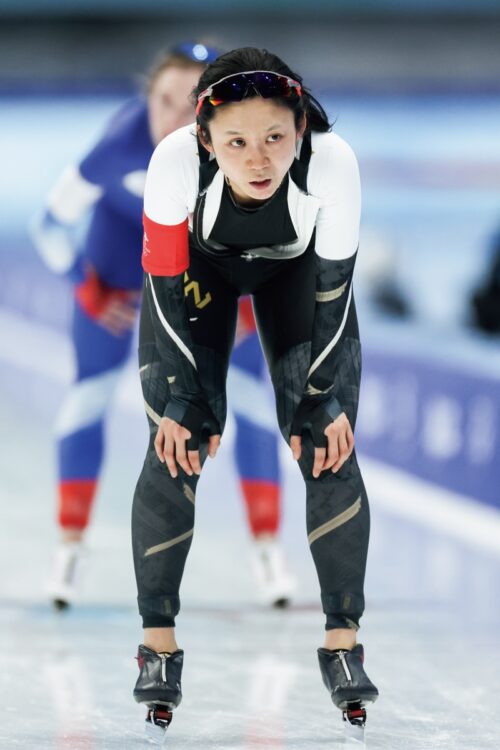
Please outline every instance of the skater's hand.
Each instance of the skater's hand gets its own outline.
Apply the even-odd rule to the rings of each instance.
[[[315,447],[315,456],[312,473],[314,478],[318,478],[321,472],[330,468],[335,473],[339,470],[351,454],[354,448],[354,437],[352,429],[346,414],[343,411],[336,419],[326,426],[323,432],[327,440],[327,448]],[[290,441],[293,458],[299,461],[301,454],[301,435],[292,435]]]
[[[119,337],[123,335],[134,327],[141,295],[139,291],[131,291],[127,292],[122,292],[115,295],[110,295],[108,304],[98,318],[98,322],[109,332],[114,336]]]
[[[156,453],[160,461],[166,464],[172,478],[176,478],[178,474],[177,464],[190,476],[201,473],[200,450],[187,450],[187,441],[193,436],[190,431],[172,419],[164,416],[160,422],[154,444]],[[220,434],[209,435],[208,442],[208,455],[214,459],[220,443]]]
[[[84,281],[75,286],[75,296],[80,306],[86,313],[90,317],[96,321],[110,333],[119,338],[133,328],[137,315],[137,311],[140,304],[141,294],[140,290],[127,290],[111,287],[100,278],[93,266],[87,264]]]

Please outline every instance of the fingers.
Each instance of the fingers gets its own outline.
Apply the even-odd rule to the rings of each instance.
[[[290,439],[290,446],[292,451],[292,455],[294,460],[299,460],[301,455],[301,436],[297,435],[292,435]]]
[[[349,422],[348,421],[347,438],[347,445],[350,453],[354,450],[355,444],[355,440],[354,436],[353,431]]]
[[[316,447],[314,451],[314,462],[312,472],[314,478],[318,478],[324,466],[327,452],[325,448],[320,448]]]
[[[186,439],[178,431],[174,437],[175,447],[175,459],[188,476],[192,476],[193,470],[198,474],[200,473],[201,469],[197,472],[194,466],[199,465],[199,451],[190,451],[186,452]],[[181,428],[186,432],[188,432],[188,440],[191,436],[191,433]]]
[[[328,440],[327,457],[324,464],[323,470],[330,469],[335,465],[339,458],[340,453],[339,442],[339,435],[337,430],[333,431],[333,430],[329,433],[325,430]]]
[[[214,458],[220,445],[221,437],[219,433],[214,435],[210,435],[208,445],[208,454],[210,458]]]
[[[178,466],[179,464],[190,477],[193,473],[193,470],[188,459],[186,452],[186,441],[192,436],[188,430],[169,418],[163,418],[160,423],[154,443],[155,451],[161,463],[165,463],[170,475],[175,479],[178,475]]]
[[[154,446],[156,454],[161,463],[165,463],[164,452],[164,436],[163,431],[160,424],[154,442]]]
[[[191,437],[191,432],[173,420],[164,417],[160,423],[154,443],[155,451],[160,461],[165,464],[172,478],[177,478],[179,465],[188,476],[200,475],[202,467],[199,450],[187,450],[187,442]],[[209,436],[208,453],[211,458],[215,457],[220,444],[221,434],[217,434]]]
[[[192,475],[193,472],[198,475],[200,475],[201,471],[200,454],[198,450],[194,451],[195,450],[191,450],[187,452],[190,470],[189,475]]]
[[[351,452],[348,448],[346,433],[341,433],[338,437],[338,446],[337,457],[331,467],[333,472],[336,473],[347,459]]]
[[[354,448],[354,437],[352,429],[346,415],[343,412],[334,422],[325,429],[325,434],[328,439],[328,458],[325,464],[324,469],[331,468],[334,473],[338,472],[339,470],[347,460],[351,454]]]

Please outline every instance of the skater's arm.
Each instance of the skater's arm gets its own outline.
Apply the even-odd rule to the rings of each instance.
[[[82,220],[88,211],[102,195],[103,189],[100,185],[91,182],[83,177],[78,166],[71,165],[64,170],[48,195],[45,207],[31,222],[29,228],[32,240],[40,256],[48,268],[55,273],[66,276],[75,282],[83,281],[85,274],[83,259],[79,252],[78,230]]]
[[[189,265],[187,204],[183,187],[182,162],[179,154],[168,138],[162,142],[153,155],[147,174],[144,204],[144,241],[142,261],[146,276],[146,293],[152,317],[158,351],[167,368],[170,396],[165,408],[156,447],[158,455],[165,460],[171,473],[176,471],[172,453],[174,450],[178,463],[190,473],[189,468],[199,473],[198,447],[202,431],[206,430],[210,436],[219,435],[220,428],[208,404],[199,379],[190,330],[184,290],[184,274]],[[208,452],[214,453],[219,442],[211,439]],[[187,448],[196,454],[192,462],[184,449],[187,438]]]
[[[318,476],[321,470],[332,468],[337,471],[351,453],[354,445],[352,430],[339,397],[339,368],[352,297],[352,280],[359,240],[360,200],[359,172],[356,159],[352,151],[344,141],[335,137],[331,148],[323,155],[325,180],[324,193],[316,227],[316,300],[312,339],[311,360],[304,395],[295,416],[292,431],[293,436],[300,436],[302,429],[308,424],[315,445],[318,449],[313,475]],[[300,438],[291,442],[295,458],[300,454]],[[321,456],[327,456],[323,463]]]
[[[120,174],[120,166],[122,162],[123,138],[126,128],[120,110],[106,125],[104,131],[91,148],[78,163],[69,165],[61,174],[48,195],[43,208],[32,221],[29,228],[33,242],[42,259],[49,269],[58,274],[67,276],[73,282],[80,283],[87,279],[88,273],[91,269],[81,254],[81,241],[85,225],[83,220],[108,187]]]

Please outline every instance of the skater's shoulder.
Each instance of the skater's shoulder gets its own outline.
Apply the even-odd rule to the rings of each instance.
[[[191,197],[196,194],[199,162],[195,126],[189,125],[173,132],[161,141],[154,151],[149,167],[146,187],[145,200],[151,197],[152,193],[156,194],[158,200],[163,201],[167,197],[173,197],[184,202],[191,203]]]
[[[353,150],[346,140],[337,134],[332,132],[313,133],[311,140],[311,156],[308,181],[308,188],[311,193],[320,197],[325,197],[333,193],[337,193],[339,189],[346,190],[349,186],[356,187],[359,183],[359,169],[357,159]]]
[[[324,163],[326,171],[334,162],[341,164],[346,163],[357,163],[356,156],[350,144],[342,137],[335,132],[318,133],[314,132],[311,135],[311,162]]]
[[[192,161],[196,163],[198,156],[198,147],[196,135],[196,127],[194,123],[185,126],[174,131],[161,140],[155,150],[155,155],[163,159],[169,159],[178,162],[190,163]]]

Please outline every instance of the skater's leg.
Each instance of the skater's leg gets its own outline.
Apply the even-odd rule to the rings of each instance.
[[[154,446],[157,428],[170,394],[166,366],[159,356],[154,335],[149,298],[145,294],[141,315],[139,363],[144,400],[150,428],[150,439],[145,461],[135,492],[132,516],[132,534],[139,607],[145,630],[145,641],[153,650],[174,651],[177,646],[173,630],[180,605],[179,589],[194,530],[195,500],[198,475],[188,476],[180,467],[177,478],[172,478],[165,465],[159,461]],[[210,292],[210,302],[199,308],[200,298],[187,293],[189,317],[193,319],[191,333],[194,344],[194,354],[201,383],[208,401],[223,429],[226,412],[225,381],[236,318],[237,301],[235,292],[205,262],[192,260],[189,272],[189,288],[196,282],[203,291]],[[200,456],[203,463],[207,455],[207,443],[200,445]]]
[[[58,522],[60,541],[55,551],[48,592],[58,608],[66,608],[75,597],[82,553],[82,541],[89,523],[103,460],[104,446],[104,424],[105,416],[130,349],[132,333],[117,337],[108,332],[88,316],[76,302],[73,316],[72,333],[76,363],[76,377],[67,394],[59,413],[55,428],[58,458]]]
[[[354,453],[337,474],[325,470],[317,480],[312,477],[314,450],[311,440],[304,437],[300,466],[306,484],[307,504],[307,529],[311,551],[320,583],[323,608],[326,616],[327,648],[351,648],[356,641],[356,633],[364,607],[363,587],[369,534],[369,515],[368,502],[359,468]],[[315,295],[315,278],[313,255],[307,253],[295,262],[288,263],[287,273],[281,284],[276,278],[269,287],[263,286],[255,296],[256,315],[276,394],[279,423],[285,439],[289,442],[292,418],[303,393],[310,361],[310,347]],[[360,371],[360,353],[355,311],[352,305],[342,339],[341,364],[338,369],[339,398],[353,428],[356,417]]]
[[[130,350],[132,333],[128,332],[120,337],[113,336],[92,319],[76,304],[73,318],[72,333],[76,362],[76,377],[60,410],[55,428],[58,448],[59,498],[58,520],[61,531],[71,538],[80,538],[88,524],[102,464],[104,449],[104,420],[122,369]]]

